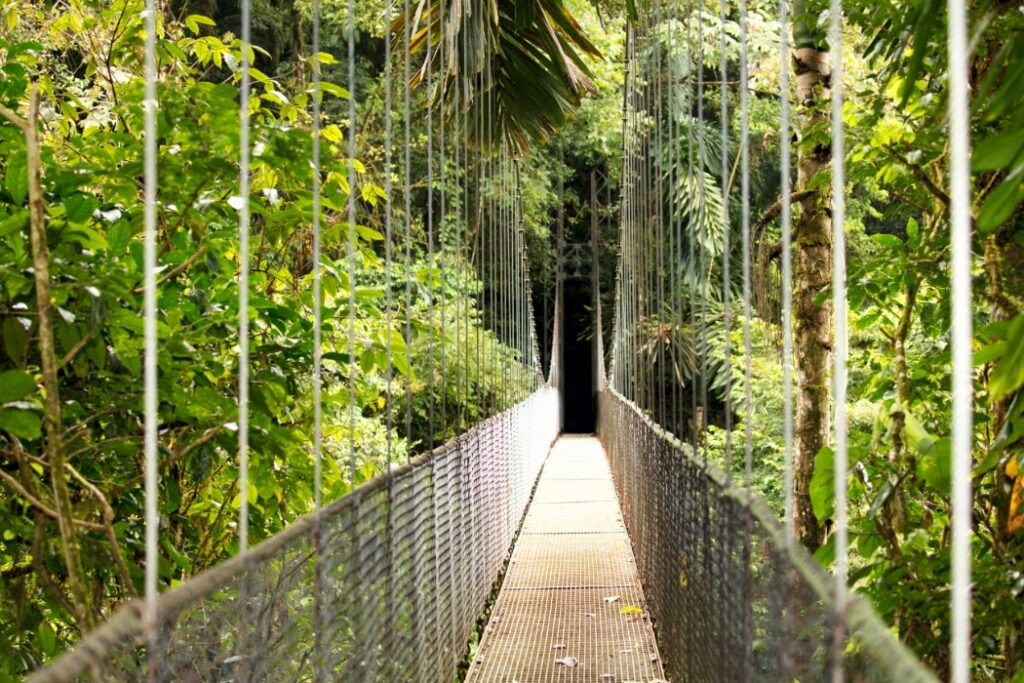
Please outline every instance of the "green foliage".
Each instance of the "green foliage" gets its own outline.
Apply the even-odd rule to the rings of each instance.
[[[495,150],[504,142],[523,152],[533,143],[544,141],[569,120],[585,93],[593,89],[590,70],[582,55],[596,56],[598,52],[562,0],[501,0],[483,5],[480,12],[464,6],[462,0],[421,0],[411,15],[396,22],[393,31],[401,33],[409,21],[413,36],[410,51],[423,55],[423,73],[417,74],[417,82],[427,81],[426,70],[436,69],[433,99],[443,104],[446,115],[458,126],[463,115],[468,124],[463,131],[471,142]],[[468,78],[477,86],[467,102],[460,103]],[[495,123],[494,127],[477,128],[485,112]]]
[[[163,21],[159,41],[158,369],[160,454],[161,587],[171,586],[237,552],[237,508],[247,495],[253,540],[267,537],[313,509],[312,402],[312,184],[309,94],[302,79],[261,49],[253,49],[250,294],[250,489],[237,490],[238,281],[238,82],[242,44],[210,18],[189,12],[181,22]],[[94,589],[93,622],[142,591],[143,544],[142,446],[142,23],[142,0],[120,0],[106,5],[51,9],[43,4],[4,9],[5,28],[0,34],[0,105],[23,114],[31,82],[43,93],[42,169],[67,471],[60,474],[70,491],[87,580]],[[421,221],[411,219],[411,260],[395,260],[388,280],[385,270],[380,144],[360,146],[369,162],[355,161],[357,186],[349,188],[345,121],[331,113],[349,91],[326,80],[322,147],[323,265],[323,496],[329,501],[387,466],[524,396],[537,382],[532,369],[488,329],[474,301],[482,286],[463,253],[427,258]],[[43,449],[39,330],[28,228],[27,193],[28,161],[21,129],[3,122],[0,126],[0,464],[0,681],[13,680],[60,653],[78,638],[81,622],[67,596],[67,565],[52,514],[52,474]],[[358,225],[353,226],[354,281],[349,271],[349,227],[346,217],[350,191],[358,194]],[[381,114],[364,113],[369,131],[377,129]],[[354,324],[354,355],[349,354],[349,316]],[[410,209],[422,214],[425,204],[417,195]]]
[[[846,82],[848,291],[850,311],[849,424],[851,582],[871,600],[907,643],[940,672],[948,665],[951,451],[948,159],[945,9],[941,2],[917,0],[903,3],[845,3]],[[1021,15],[993,2],[971,5],[970,26],[976,31],[972,57],[972,100],[975,336],[974,531],[974,680],[1018,680],[1024,673],[1024,652],[1021,648],[1024,494],[1019,465],[1024,443],[1024,279],[1021,275],[1024,127],[1020,70],[1008,66],[1023,53]],[[743,438],[747,420],[753,423],[753,486],[780,512],[783,461],[778,266],[768,257],[755,281],[767,303],[753,329],[753,415],[743,412],[742,319],[732,321],[732,477],[743,482]],[[779,65],[776,57],[763,53],[752,58],[752,220],[769,209],[777,194],[777,108],[767,95],[778,87],[768,72]],[[834,513],[833,450],[829,446],[818,452],[809,491],[815,516],[828,526]],[[822,3],[809,2],[793,7],[795,43],[823,48]],[[725,466],[724,419],[714,419],[714,401],[725,402],[721,375],[710,377],[712,421],[706,436],[710,459]],[[690,124],[696,141],[710,124],[705,187],[719,187],[723,170],[714,161],[716,119]],[[680,187],[672,205],[693,213],[694,180],[678,174]],[[772,216],[754,248],[764,254],[780,236]],[[712,369],[723,367],[724,334],[711,335]],[[798,145],[829,144],[828,129],[805,131]],[[817,554],[826,566],[835,560],[831,538]],[[712,296],[720,301],[717,266],[709,268]],[[705,35],[717,35],[716,17],[702,16]],[[708,92],[704,111],[717,112],[717,92]],[[807,188],[827,188],[828,176],[807,179]],[[714,69],[718,45],[711,45],[703,61]],[[730,121],[732,145],[738,140],[737,116]],[[685,347],[685,328],[669,344]],[[713,305],[708,321],[721,325]],[[737,224],[731,242],[741,241]]]

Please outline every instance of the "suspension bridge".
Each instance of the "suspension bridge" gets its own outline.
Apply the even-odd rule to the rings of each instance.
[[[418,12],[389,5],[385,149],[387,221],[382,243],[384,277],[389,427],[412,419],[395,372],[399,348],[412,343],[416,330],[391,323],[395,310],[412,307],[412,289],[426,290],[424,313],[442,324],[430,350],[437,396],[426,419],[456,424],[460,436],[399,460],[388,443],[384,470],[337,500],[320,500],[324,450],[320,423],[314,428],[316,510],[274,536],[249,544],[247,496],[240,496],[240,554],[160,593],[157,589],[159,433],[157,368],[160,273],[156,245],[159,193],[157,10],[150,1],[146,20],[147,78],[145,148],[146,595],[127,602],[69,651],[27,678],[33,683],[84,681],[601,681],[934,681],[938,678],[895,638],[867,601],[848,591],[845,558],[845,324],[842,117],[834,114],[834,449],[836,453],[836,573],[828,574],[792,536],[792,472],[786,471],[787,512],[783,520],[751,491],[750,329],[752,312],[747,89],[741,87],[738,191],[723,174],[720,196],[740,195],[741,216],[721,218],[743,236],[741,264],[729,264],[732,248],[706,249],[709,188],[701,186],[698,206],[685,210],[676,204],[677,164],[703,164],[704,146],[675,106],[704,117],[703,69],[692,69],[696,45],[720,43],[722,82],[727,81],[726,36],[708,36],[694,16],[719,9],[691,1],[642,4],[628,25],[618,243],[575,245],[590,267],[572,269],[560,234],[551,326],[536,322],[522,218],[517,140],[501,127],[506,114],[494,84],[517,57],[481,54],[457,13],[488,13],[483,2],[433,3]],[[355,192],[346,205],[348,285],[329,305],[347,309],[347,358],[324,359],[322,353],[321,173],[319,3],[314,0],[312,277],[314,402],[319,407],[324,362],[358,363],[355,302],[358,216]],[[593,277],[593,384],[597,400],[597,436],[561,434],[564,404],[592,399],[566,390],[565,283],[569,277]],[[240,327],[238,412],[240,491],[248,490],[249,407],[249,200],[251,173],[249,51],[242,49],[239,180]],[[745,443],[726,442],[727,458],[744,457],[749,479],[740,482],[708,461],[707,364],[742,367],[746,397],[736,406],[727,386],[725,420],[740,419],[746,427]],[[412,178],[410,119],[426,120],[425,190],[428,273],[417,280],[411,265],[409,224],[392,224],[392,198],[423,179]],[[964,563],[969,490],[955,501],[952,670],[956,681],[966,682],[969,578]],[[788,76],[783,68],[781,97],[784,356],[791,357]],[[955,283],[969,267],[963,167],[953,177]],[[969,467],[969,385],[959,387],[954,486]],[[686,327],[695,341],[691,359],[659,344],[653,364],[640,351],[650,339]],[[612,329],[606,329],[598,269],[605,251],[617,257]],[[842,111],[840,2],[833,1],[833,112]],[[706,306],[712,258],[722,258],[724,310],[711,314]],[[953,146],[966,156],[963,92],[951,96]],[[348,115],[355,121],[355,39],[349,2]],[[792,453],[792,368],[787,359],[784,385],[788,455]],[[956,334],[955,376],[970,382],[970,351]],[[357,187],[355,130],[349,125],[347,188]],[[666,45],[658,31],[665,25],[685,25],[686,45]],[[951,45],[950,82],[962,77],[964,44]],[[738,79],[746,83],[746,5],[741,1],[741,56]],[[410,109],[408,91],[423,86],[431,95],[423,112]],[[710,325],[726,340],[724,358],[709,357]],[[742,268],[743,292],[732,301],[730,266]],[[250,3],[242,2],[242,46],[249,45]],[[486,409],[471,413],[461,398],[481,396]],[[963,8],[953,1],[950,22],[962,28]],[[783,65],[791,54],[784,27],[779,47]],[[460,293],[447,311],[442,290],[455,287]],[[723,124],[721,150],[729,150],[729,127]],[[351,383],[348,388],[353,425],[357,408]],[[740,348],[731,348],[732,330],[745,339]],[[683,256],[701,268],[681,272]],[[723,83],[721,121],[729,121]],[[686,365],[686,374],[660,371]]]

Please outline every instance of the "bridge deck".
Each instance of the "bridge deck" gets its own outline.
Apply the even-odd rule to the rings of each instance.
[[[636,569],[631,544],[624,528],[607,461],[598,439],[587,436],[563,436],[556,442],[546,462],[502,586],[467,681],[498,683],[654,682],[664,677]]]

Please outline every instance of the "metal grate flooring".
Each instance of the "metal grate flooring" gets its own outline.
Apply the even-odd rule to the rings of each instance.
[[[624,528],[608,465],[599,440],[588,436],[562,436],[552,447],[510,561],[510,565],[467,679],[467,683],[650,683],[663,680],[664,676],[637,573],[632,548]]]

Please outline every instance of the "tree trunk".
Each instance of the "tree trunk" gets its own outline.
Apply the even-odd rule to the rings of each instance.
[[[799,215],[794,226],[794,278],[795,362],[798,379],[795,432],[794,475],[794,527],[797,538],[813,552],[824,540],[823,525],[814,515],[809,491],[817,453],[827,442],[830,426],[829,374],[828,369],[831,348],[832,310],[831,300],[817,301],[820,294],[828,292],[831,285],[832,263],[831,217],[828,209],[831,198],[828,183],[814,183],[819,174],[828,174],[831,155],[829,144],[808,142],[811,136],[829,129],[828,91],[829,55],[798,36],[795,54],[798,109],[797,130],[800,140],[797,157],[797,192],[806,192],[817,184],[820,190],[801,200]]]
[[[27,155],[30,239],[33,261],[38,314],[39,346],[45,401],[45,451],[50,470],[52,491],[73,606],[79,626],[83,632],[92,627],[95,621],[90,597],[88,593],[74,524],[71,497],[66,477],[64,451],[62,440],[63,428],[59,392],[58,365],[54,335],[53,313],[50,292],[49,257],[45,229],[46,214],[45,201],[41,184],[41,154],[38,135],[39,95],[38,85],[34,85],[30,93],[28,117],[23,122],[5,111],[5,117],[22,126],[25,138]]]

